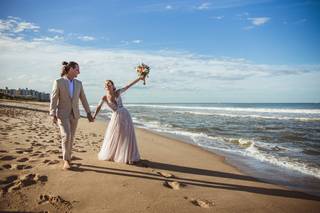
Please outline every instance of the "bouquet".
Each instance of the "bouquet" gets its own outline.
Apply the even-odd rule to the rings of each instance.
[[[143,63],[142,63],[136,67],[136,70],[139,76],[140,77],[144,77],[144,84],[143,82],[144,86],[146,84],[145,81],[145,77],[149,77],[148,75],[150,71],[150,67],[147,65]]]

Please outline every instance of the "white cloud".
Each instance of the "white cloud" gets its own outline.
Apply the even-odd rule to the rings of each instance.
[[[225,17],[223,16],[215,16],[211,17],[211,19],[221,20]]]
[[[244,27],[243,28],[243,29],[248,30],[250,30],[254,28],[259,27],[267,23],[272,19],[269,17],[250,17],[249,13],[246,12],[238,15],[236,16],[238,16],[240,20],[248,22],[249,20],[250,24],[251,25]]]
[[[0,32],[9,31],[12,27],[13,29],[13,23],[11,21],[1,20],[0,18]]]
[[[300,82],[300,76],[309,75],[310,79],[319,79],[320,65],[273,65],[253,63],[244,59],[224,58],[217,58],[184,52],[156,51],[131,51],[124,49],[105,49],[85,48],[59,42],[64,40],[64,36],[44,36],[36,38],[30,41],[24,40],[20,33],[26,30],[36,31],[41,28],[31,23],[23,21],[16,17],[11,17],[6,20],[0,20],[0,87],[26,87],[49,92],[51,88],[52,80],[59,77],[60,62],[73,60],[79,62],[81,69],[81,77],[88,93],[89,100],[93,100],[103,92],[103,79],[114,79],[117,85],[123,85],[136,77],[135,66],[139,63],[143,62],[151,66],[151,73],[146,86],[147,90],[138,90],[143,86],[137,86],[132,91],[132,101],[138,102],[134,97],[146,97],[150,96],[150,100],[160,101],[163,97],[163,89],[172,95],[174,101],[178,101],[179,94],[190,97],[196,97],[195,91],[201,91],[201,95],[211,95],[212,91],[218,91],[222,94],[229,90],[230,101],[234,97],[232,93],[245,88],[250,92],[256,90],[254,84],[259,87],[257,79],[262,79],[266,82],[272,83],[274,79],[281,78],[286,79],[287,76],[295,76],[296,81]],[[247,13],[245,19],[253,24],[247,28],[252,28],[263,25],[269,21],[270,17],[262,17],[250,18]],[[91,41],[97,39],[90,36],[84,36],[77,34],[68,34],[65,39],[76,38],[86,41]],[[131,45],[141,44],[144,40],[137,39],[128,41],[121,41],[125,45]],[[58,33],[56,29],[52,28],[48,31]],[[298,85],[304,87],[307,83]],[[217,18],[220,21],[224,16]]]
[[[32,40],[37,41],[51,41],[49,42],[54,41],[62,40],[65,38],[61,36],[55,36],[53,37],[45,37],[35,38]]]
[[[249,5],[261,4],[266,3],[271,1],[273,0],[226,0],[214,1],[210,0],[200,1],[189,0],[185,1],[174,1],[169,4],[165,2],[161,3],[161,0],[156,3],[145,4],[142,6],[138,6],[134,11],[138,13],[143,12],[151,13],[149,12],[162,12],[173,9],[176,10],[190,12],[188,11],[201,10],[210,10],[229,9],[233,8],[242,7]],[[198,3],[201,2],[203,3]]]
[[[8,16],[8,20],[9,19],[21,20],[21,18],[13,16]]]
[[[196,8],[199,10],[208,10],[211,3],[207,2],[205,3],[203,3]]]
[[[27,30],[31,30],[35,32],[38,32],[38,29],[40,29],[40,27],[32,23],[28,22],[20,22],[19,24],[18,22],[17,28],[16,26],[15,32],[21,32]]]
[[[49,32],[63,34],[64,32],[64,30],[59,29],[49,28],[48,30]]]
[[[147,90],[132,92],[133,97],[144,95],[150,93],[155,94],[150,98],[156,98],[156,93],[161,97],[160,93],[162,89],[170,90],[171,93],[180,92],[205,91],[206,94],[211,92],[213,83],[215,88],[228,88],[232,90],[232,85],[237,84],[236,82],[243,82],[242,86],[248,81],[259,78],[271,80],[277,76],[299,76],[301,75],[320,72],[320,65],[277,65],[259,64],[253,63],[244,59],[222,58],[217,58],[187,53],[163,51],[151,52],[122,50],[116,49],[103,49],[85,48],[64,44],[58,44],[53,41],[48,41],[47,39],[32,41],[19,40],[4,36],[0,36],[0,58],[0,66],[2,70],[0,74],[0,87],[8,86],[11,87],[27,87],[49,92],[51,88],[52,80],[59,77],[60,62],[73,60],[79,62],[81,69],[81,73],[80,77],[83,81],[90,100],[94,100],[103,90],[103,79],[114,79],[117,85],[123,85],[137,77],[134,68],[138,63],[143,62],[151,66],[151,70],[150,77],[147,81]],[[27,75],[29,79],[27,80],[21,77]]]
[[[95,38],[91,36],[78,36],[77,38],[83,41],[91,41],[95,40]]]
[[[5,33],[5,34],[14,36],[19,33],[21,33],[25,31],[29,31],[38,32],[40,28],[40,27],[33,23],[24,21],[21,21],[21,19],[17,17],[10,16],[6,19],[0,19],[0,33]]]
[[[132,43],[138,44],[142,43],[142,40],[133,40]]]
[[[129,41],[123,40],[119,42],[124,46],[127,46],[133,44],[140,44],[144,41],[143,40],[137,39],[135,40]]]
[[[265,24],[270,21],[271,18],[269,17],[256,17],[252,18],[248,18],[248,20],[250,20],[252,25],[259,26]]]

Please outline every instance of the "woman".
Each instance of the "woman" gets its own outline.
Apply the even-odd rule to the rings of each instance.
[[[113,112],[105,134],[104,140],[100,151],[98,155],[99,160],[104,160],[113,161],[121,163],[133,164],[139,161],[140,157],[137,145],[134,129],[133,123],[130,115],[127,109],[123,107],[121,98],[121,94],[139,81],[144,79],[144,77],[140,77],[133,82],[121,89],[116,90],[114,83],[110,80],[105,80],[105,85],[106,95],[102,97],[100,102],[94,114],[93,118],[95,119],[101,108],[104,103],[108,105]]]

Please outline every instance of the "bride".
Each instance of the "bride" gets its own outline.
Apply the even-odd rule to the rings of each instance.
[[[93,116],[94,120],[105,102],[113,112],[105,134],[104,140],[100,151],[98,155],[99,160],[104,160],[113,161],[121,163],[134,164],[140,160],[140,155],[138,150],[134,128],[132,120],[130,115],[127,109],[123,107],[121,96],[124,92],[139,81],[144,79],[146,77],[140,77],[135,80],[123,88],[117,90],[114,84],[111,80],[106,80],[105,85],[106,95],[102,97]]]

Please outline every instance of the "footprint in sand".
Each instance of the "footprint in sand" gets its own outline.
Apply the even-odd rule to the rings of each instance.
[[[41,194],[40,197],[40,201],[37,203],[40,204],[48,203],[50,204],[56,208],[63,212],[67,212],[71,210],[72,209],[72,205],[71,202],[64,200],[61,196],[57,195],[58,196],[53,195]]]
[[[178,182],[176,181],[165,181],[163,185],[174,190],[180,190],[180,188],[184,187],[187,185]]]
[[[38,174],[31,174],[33,173],[29,174],[23,175],[19,177],[17,175],[7,176],[5,180],[1,180],[0,183],[2,185],[1,188],[3,192],[10,192],[21,189],[21,188],[25,187],[38,183],[43,183],[47,181],[48,180],[47,176],[42,176]]]
[[[188,200],[193,204],[202,208],[211,208],[216,204],[212,201],[201,199],[196,199],[192,198],[184,197],[187,201]]]
[[[97,134],[95,133],[89,133],[89,136],[93,137],[97,137]]]
[[[163,177],[170,178],[174,178],[175,176],[173,174],[165,172],[158,172],[156,173]]]
[[[21,158],[16,161],[18,162],[25,162],[29,160],[28,158]]]
[[[23,154],[21,153],[27,154],[34,151],[33,150],[32,148],[17,148],[15,149],[17,153],[18,151],[20,155],[21,154]]]
[[[29,165],[17,165],[17,169],[20,170],[30,169],[33,167]]]
[[[21,170],[30,169],[33,167],[29,165],[25,165],[11,164],[13,165],[9,164],[5,164],[1,166],[3,167],[2,168],[6,169],[9,170],[7,169],[14,170]]]
[[[11,169],[13,167],[9,164],[6,164],[1,166],[5,169]]]
[[[6,150],[0,150],[0,153],[8,153],[8,151]]]
[[[56,149],[54,150],[50,150],[46,151],[49,153],[58,154],[60,153],[60,151]]]
[[[48,155],[43,153],[39,155],[38,154],[38,158],[41,158],[48,157]]]
[[[0,180],[0,185],[9,184],[13,182],[18,179],[18,176],[16,175],[12,175],[5,178],[7,179],[4,180]]]
[[[10,161],[16,159],[16,157],[9,155],[5,156],[4,156],[0,158],[0,160],[5,161]]]
[[[58,160],[54,160],[46,159],[43,161],[42,162],[48,165],[58,164],[60,161]]]
[[[83,160],[81,158],[74,156],[72,156],[71,160]]]
[[[27,174],[19,177],[19,180],[15,181],[14,185],[8,188],[8,192],[12,192],[12,191],[21,189],[21,188],[29,186],[37,183],[38,182],[43,183],[47,181],[47,176],[41,176],[37,174]]]
[[[35,146],[44,146],[40,143],[36,142],[32,142],[32,145]]]

